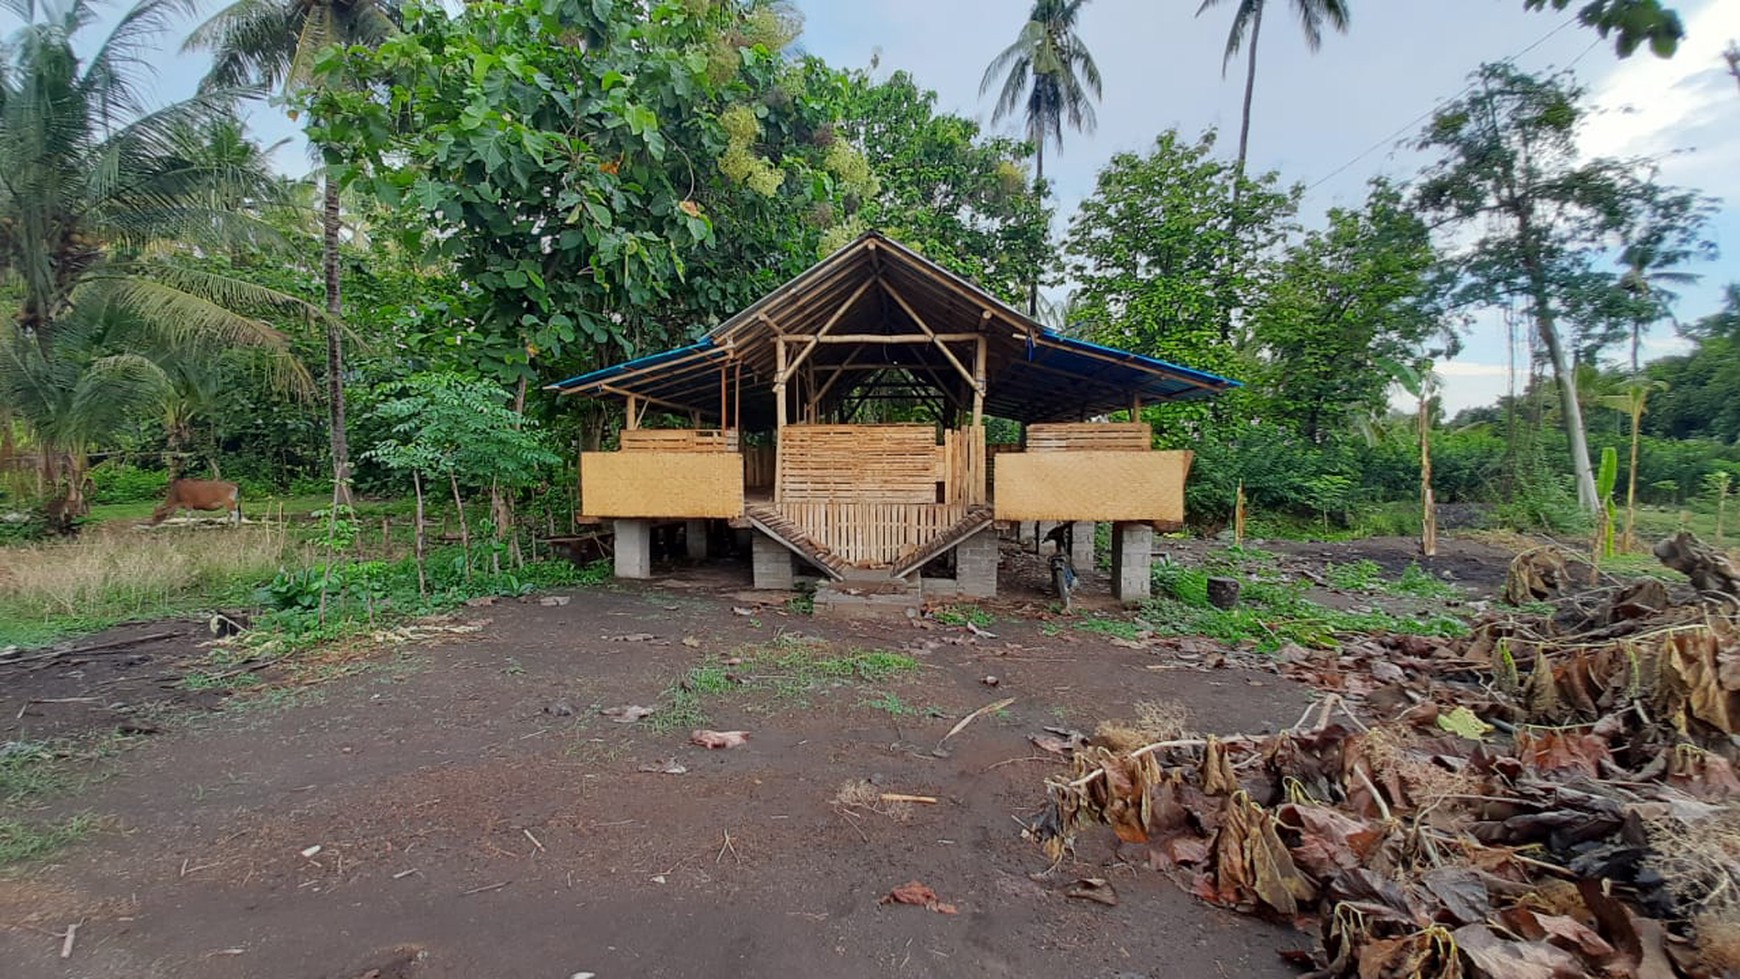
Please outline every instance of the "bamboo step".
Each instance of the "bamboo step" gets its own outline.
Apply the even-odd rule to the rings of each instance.
[[[892,577],[903,577],[944,553],[994,522],[994,511],[992,507],[984,504],[974,504],[968,506],[964,515],[952,525],[930,541],[922,544],[895,561],[891,571]]]
[[[846,562],[809,536],[800,526],[771,505],[747,505],[744,514],[751,525],[767,534],[836,580],[843,580],[848,566]]]

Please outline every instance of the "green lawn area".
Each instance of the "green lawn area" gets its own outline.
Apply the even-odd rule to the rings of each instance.
[[[316,495],[252,498],[243,497],[242,508],[245,516],[258,519],[268,514],[277,515],[280,505],[286,515],[306,514],[326,507],[332,498],[327,494]],[[102,522],[114,520],[146,520],[160,501],[149,500],[125,503],[92,505],[89,517],[91,521]]]

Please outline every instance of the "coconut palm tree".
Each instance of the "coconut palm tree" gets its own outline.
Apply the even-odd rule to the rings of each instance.
[[[1199,17],[1210,9],[1228,2],[1237,3],[1233,23],[1228,35],[1223,60],[1223,74],[1242,48],[1249,48],[1237,160],[1237,173],[1243,175],[1247,158],[1259,39],[1264,13],[1268,0],[1202,0],[1197,13]],[[1350,21],[1347,0],[1288,0],[1299,20],[1301,29],[1309,49],[1314,53],[1321,48],[1325,24],[1345,34]]]
[[[290,94],[316,84],[314,67],[318,54],[334,45],[375,45],[397,32],[400,20],[398,0],[236,0],[198,27],[187,39],[184,49],[212,51],[215,60],[205,82],[208,88],[252,84]],[[335,501],[348,503],[350,466],[343,385],[342,305],[339,248],[342,229],[339,186],[326,174],[322,204],[323,267],[327,315],[327,388],[330,444],[334,469]]]
[[[141,82],[154,39],[187,9],[183,0],[143,0],[125,11],[108,36],[92,45],[82,33],[102,16],[98,0],[0,0],[24,25],[6,41],[0,57],[0,271],[18,295],[16,315],[0,324],[0,399],[32,435],[53,509],[64,527],[83,511],[84,449],[107,432],[111,422],[161,394],[161,372],[141,351],[146,340],[163,347],[262,348],[295,371],[285,336],[252,313],[268,311],[318,319],[319,311],[285,294],[171,260],[176,249],[222,249],[266,242],[276,235],[265,221],[222,205],[215,186],[265,202],[276,192],[271,176],[205,162],[185,155],[185,134],[224,114],[235,93],[217,90],[155,109],[146,106]]]
[[[1045,147],[1048,140],[1061,150],[1065,123],[1078,132],[1091,133],[1097,125],[1093,104],[1103,93],[1100,72],[1081,38],[1075,32],[1077,18],[1087,0],[1036,0],[1017,39],[990,61],[981,80],[981,97],[1000,83],[1001,89],[993,110],[993,123],[1019,113],[1023,116],[1027,138],[1035,147],[1035,189],[1043,196]],[[1037,280],[1030,285],[1029,315],[1038,314]]]
[[[1671,316],[1671,305],[1678,297],[1668,286],[1696,284],[1701,277],[1695,274],[1674,270],[1674,266],[1690,257],[1689,250],[1671,248],[1660,234],[1651,233],[1642,236],[1624,247],[1617,261],[1623,269],[1617,285],[1627,297],[1626,305],[1630,312],[1630,371],[1634,376],[1639,372],[1641,336],[1652,324]]]

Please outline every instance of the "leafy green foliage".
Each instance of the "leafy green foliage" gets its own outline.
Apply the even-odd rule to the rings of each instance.
[[[1684,34],[1683,25],[1676,11],[1663,6],[1660,0],[1524,0],[1526,9],[1539,10],[1549,7],[1560,12],[1576,2],[1583,5],[1577,10],[1580,22],[1597,30],[1603,38],[1613,37],[1617,54],[1626,58],[1646,43],[1655,55],[1665,58],[1673,56]]]
[[[799,217],[840,197],[842,181],[824,165],[813,136],[829,120],[776,46],[787,33],[757,27],[756,5],[736,2],[560,3],[508,0],[468,5],[453,15],[437,4],[414,4],[406,10],[405,31],[375,48],[334,52],[320,66],[329,83],[311,100],[312,134],[344,176],[389,204],[416,213],[431,234],[406,243],[444,257],[475,290],[474,321],[459,329],[473,363],[501,382],[538,379],[532,361],[588,366],[667,346],[679,338],[671,326],[737,310],[782,271],[771,231],[778,228],[791,255],[814,255],[791,229],[814,229]],[[750,235],[754,249],[715,238],[715,219]],[[731,47],[727,64],[710,56],[720,43]]]
[[[505,392],[492,383],[447,373],[421,373],[385,386],[370,415],[387,427],[387,436],[364,455],[394,470],[418,472],[427,477],[452,478],[464,486],[483,487],[493,482],[513,489],[534,483],[545,470],[560,464],[560,458],[546,448],[533,423],[507,405]]]

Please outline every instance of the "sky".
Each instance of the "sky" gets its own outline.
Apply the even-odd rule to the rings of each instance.
[[[1263,27],[1253,110],[1250,166],[1308,186],[1300,218],[1315,224],[1329,207],[1360,204],[1369,178],[1381,174],[1405,180],[1418,172],[1425,159],[1396,144],[1417,133],[1434,106],[1462,91],[1470,71],[1484,61],[1510,58],[1529,70],[1571,66],[1599,109],[1587,128],[1583,149],[1590,154],[1663,156],[1661,180],[1726,199],[1712,230],[1726,256],[1690,267],[1703,281],[1684,292],[1679,315],[1687,320],[1715,310],[1722,285],[1740,279],[1740,88],[1725,71],[1719,52],[1740,34],[1740,0],[1677,0],[1689,35],[1674,58],[1664,61],[1644,53],[1622,61],[1596,33],[1573,23],[1573,14],[1526,12],[1521,0],[1354,0],[1349,34],[1327,36],[1320,52],[1311,55],[1292,20],[1271,16]],[[1222,56],[1232,8],[1227,3],[1195,18],[1197,0],[1092,0],[1082,11],[1078,32],[1100,67],[1104,85],[1094,134],[1066,133],[1062,154],[1046,156],[1062,222],[1092,187],[1097,170],[1115,153],[1148,149],[1157,134],[1175,126],[1189,136],[1217,126],[1227,155],[1236,149],[1243,79],[1242,62],[1222,77]],[[837,66],[907,71],[939,95],[939,107],[990,124],[991,97],[978,95],[984,67],[1018,32],[1031,0],[798,0],[807,18],[803,47]],[[1509,389],[1509,358],[1504,327],[1492,320],[1476,325],[1457,360],[1439,365],[1447,411],[1489,402]],[[1682,348],[1666,324],[1646,346],[1646,357]],[[1528,350],[1521,346],[1516,357],[1526,370]],[[999,129],[1018,132],[1012,119]]]
[[[1598,109],[1586,128],[1583,149],[1591,155],[1660,157],[1662,182],[1697,189],[1724,200],[1711,231],[1724,257],[1687,268],[1703,279],[1684,291],[1678,314],[1687,321],[1715,310],[1722,286],[1740,279],[1740,88],[1725,71],[1720,53],[1730,40],[1740,40],[1740,0],[1674,0],[1689,35],[1670,61],[1642,53],[1623,60],[1570,13],[1526,12],[1522,0],[1353,0],[1350,33],[1327,35],[1321,52],[1312,55],[1290,18],[1270,16],[1263,30],[1253,113],[1250,166],[1307,186],[1300,218],[1312,225],[1333,205],[1358,206],[1371,176],[1410,178],[1426,161],[1398,143],[1417,132],[1435,106],[1459,94],[1477,64],[1513,57],[1526,70],[1572,67]],[[1047,174],[1055,180],[1060,229],[1112,154],[1149,148],[1156,135],[1173,126],[1190,136],[1217,126],[1227,155],[1236,149],[1243,76],[1241,63],[1222,77],[1222,53],[1232,8],[1225,3],[1196,18],[1197,0],[1092,0],[1082,11],[1079,31],[1104,76],[1095,133],[1068,133],[1062,153],[1047,155]],[[800,46],[839,67],[908,72],[939,95],[938,107],[989,124],[991,98],[978,95],[984,66],[1019,33],[1032,0],[796,0],[807,21]],[[1509,388],[1511,356],[1502,325],[1490,318],[1472,329],[1457,360],[1439,365],[1447,411],[1490,402]],[[159,98],[175,98],[190,93],[206,66],[205,58],[176,51],[182,31],[166,42],[158,83]],[[297,133],[278,110],[260,106],[249,113],[255,135],[268,142]],[[1684,349],[1665,324],[1645,343],[1646,358]],[[300,139],[279,150],[276,158],[288,173],[309,168]],[[1528,349],[1519,345],[1514,359],[1526,369]],[[994,127],[1014,134],[1017,121]]]

